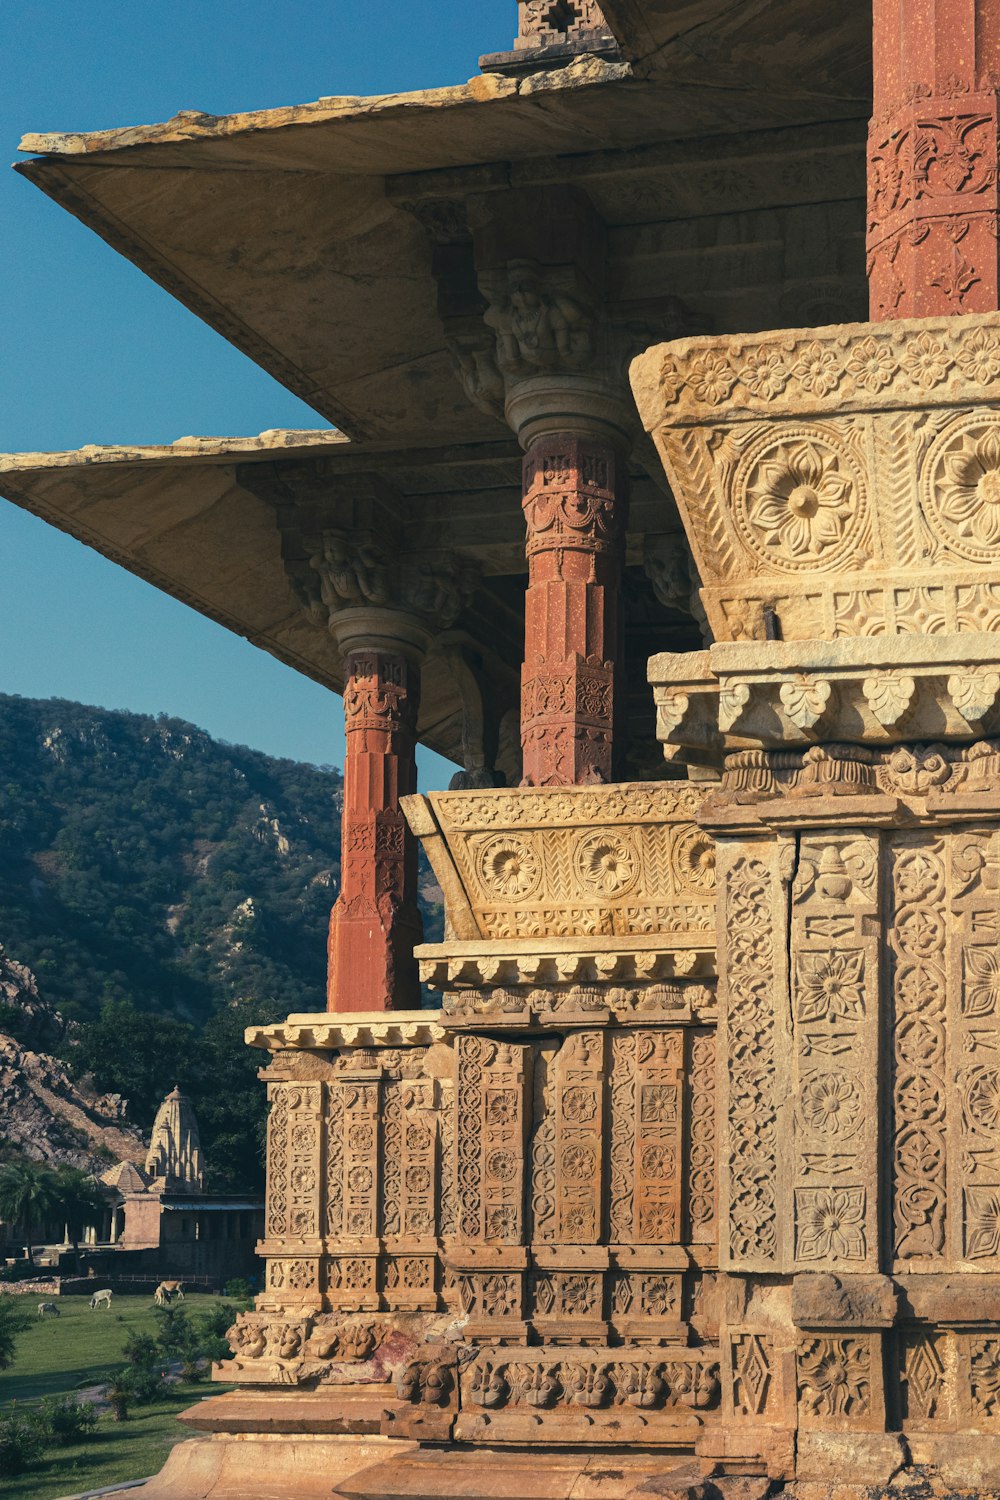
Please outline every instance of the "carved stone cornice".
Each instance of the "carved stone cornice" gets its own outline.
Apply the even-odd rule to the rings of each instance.
[[[715,752],[726,748],[794,746],[822,741],[877,745],[929,738],[960,741],[995,732],[1000,726],[1000,640],[993,634],[880,637],[806,642],[729,643],[681,656],[665,653],[650,659],[648,671],[657,707],[657,732],[670,760],[679,754]]]
[[[244,1041],[249,1046],[272,1052],[321,1049],[333,1051],[363,1047],[421,1047],[442,1040],[445,1034],[437,1011],[411,1011],[356,1013],[341,1018],[324,1013],[290,1014],[284,1022],[247,1028]]]

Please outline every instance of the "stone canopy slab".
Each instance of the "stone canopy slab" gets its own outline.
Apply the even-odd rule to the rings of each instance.
[[[329,630],[294,592],[292,577],[315,577],[308,558],[316,536],[303,535],[304,524],[321,533],[369,495],[392,508],[395,546],[426,561],[451,550],[470,562],[478,582],[453,627],[440,632],[425,665],[418,734],[429,747],[464,765],[480,751],[484,703],[490,703],[494,721],[517,703],[523,631],[524,525],[520,500],[520,451],[513,438],[409,448],[384,443],[354,444],[338,431],[273,431],[250,438],[185,438],[160,447],[89,447],[71,452],[0,455],[0,494],[327,687],[344,690],[344,661]],[[651,708],[641,679],[651,643],[697,633],[680,597],[673,609],[658,600],[642,566],[651,545],[675,546],[680,523],[671,500],[636,468],[633,480],[632,524],[627,544],[631,580],[625,621],[630,662],[630,715],[651,730]]]
[[[461,511],[472,501],[473,513],[465,518],[466,541],[475,534],[480,555],[517,551],[519,457],[513,440],[454,450],[440,447],[415,454],[404,478],[398,451],[360,451],[337,431],[270,431],[253,438],[187,438],[159,447],[89,447],[74,452],[0,455],[0,494],[69,534],[312,679],[338,692],[343,688],[343,664],[336,644],[326,627],[311,618],[291,589],[284,559],[275,473],[319,471],[332,494],[373,484],[373,476],[391,474],[419,492],[419,509],[400,492],[426,542],[461,539]],[[427,666],[421,731],[428,744],[447,757],[462,760],[462,693],[444,651]],[[495,693],[516,702],[516,679],[501,661],[505,648],[516,661],[519,623],[510,610],[491,597],[482,601],[490,620],[468,634],[469,617],[462,617],[459,643],[478,635],[494,644],[485,673]],[[484,528],[473,497],[478,488],[493,507],[505,484],[511,491],[509,539],[501,526]],[[456,483],[463,498],[447,493]]]
[[[676,87],[693,74],[710,79],[713,90],[755,89],[788,107],[808,108],[871,97],[871,6],[868,0],[849,0],[835,9],[825,9],[818,23],[816,6],[805,0],[683,0],[602,0],[602,12],[622,51],[641,77],[669,77]]]
[[[628,64],[584,56],[557,70],[513,78],[489,75],[452,88],[370,98],[330,98],[304,105],[219,118],[186,110],[167,123],[87,134],[30,134],[21,148],[39,155],[17,169],[326,418],[356,439],[416,441],[429,429],[442,439],[487,439],[505,432],[500,418],[471,404],[455,371],[439,316],[432,257],[443,203],[464,213],[470,198],[524,188],[545,192],[568,183],[586,192],[610,233],[611,281],[618,310],[647,319],[667,288],[706,326],[748,328],[860,315],[864,308],[864,120],[868,103],[845,88],[783,91],[760,87],[754,56],[744,55],[742,81],[724,89],[706,88],[703,65],[688,57],[685,77],[636,78]]]

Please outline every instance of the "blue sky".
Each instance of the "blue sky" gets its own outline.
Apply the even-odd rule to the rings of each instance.
[[[184,108],[217,114],[309,101],[325,95],[381,93],[460,82],[475,74],[480,53],[509,48],[516,30],[516,0],[172,0],[168,5],[124,5],[107,0],[50,0],[45,6],[5,6],[0,37],[5,66],[0,101],[0,137],[10,162],[23,132],[98,129],[164,120]],[[164,443],[186,434],[252,434],[271,427],[320,427],[322,420],[26,181],[0,167],[0,451],[70,449],[86,443]],[[0,499],[0,691],[38,697],[61,696],[110,707],[179,715],[219,737],[297,759],[342,763],[341,700],[36,519]],[[452,768],[435,756],[422,757],[422,785],[443,786]]]

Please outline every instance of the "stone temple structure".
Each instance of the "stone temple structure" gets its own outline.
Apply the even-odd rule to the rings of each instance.
[[[100,1178],[108,1192],[111,1222],[110,1247],[87,1254],[91,1273],[112,1280],[122,1277],[188,1278],[190,1283],[223,1287],[230,1278],[256,1276],[259,1266],[253,1250],[263,1224],[263,1204],[258,1196],[205,1192],[205,1164],[194,1108],[177,1086],[165,1098],[156,1114],[143,1169],[128,1161],[118,1162]]]
[[[7,457],[2,492],[344,695],[347,735],[342,888],[331,918],[328,1003],[249,1036],[268,1056],[267,1284],[218,1375],[237,1389],[199,1405],[153,1495],[760,1497],[784,1485],[803,1500],[922,1482],[924,1494],[1000,1486],[1000,271],[997,180],[1000,0],[571,0],[522,0],[518,40],[467,85],[410,96],[337,100],[222,119],[187,112],[164,124],[86,136],[28,136],[23,173],[336,424],[337,431]],[[422,944],[415,898],[415,837],[421,840],[447,899],[446,940]],[[462,765],[449,792],[417,793],[413,745],[421,739]],[[441,996],[439,1010],[417,1010],[419,976]]]

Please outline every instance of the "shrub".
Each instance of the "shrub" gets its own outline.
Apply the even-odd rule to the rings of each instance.
[[[130,1393],[135,1405],[145,1405],[154,1402],[162,1395],[164,1387],[163,1371],[157,1365],[130,1366]]]
[[[169,1307],[156,1309],[159,1326],[156,1342],[161,1352],[171,1358],[181,1357],[191,1344],[195,1332],[183,1307]]]
[[[229,1303],[223,1303],[199,1316],[197,1324],[200,1335],[206,1338],[215,1337],[223,1338],[227,1331],[234,1323],[238,1309]]]
[[[133,1368],[125,1366],[113,1376],[106,1389],[106,1396],[110,1405],[113,1419],[117,1422],[123,1422],[129,1419],[129,1403],[133,1396]]]
[[[70,1396],[45,1398],[41,1403],[38,1413],[38,1423],[55,1444],[64,1446],[84,1440],[92,1434],[97,1424],[97,1414],[93,1404],[86,1402],[80,1402]]]
[[[41,1455],[44,1445],[44,1432],[37,1418],[14,1407],[0,1417],[0,1475],[9,1476],[22,1473]]]
[[[253,1290],[248,1280],[242,1277],[231,1278],[225,1285],[224,1292],[226,1297],[237,1303],[249,1304],[253,1298]]]
[[[0,1298],[0,1370],[8,1368],[13,1364],[17,1337],[28,1327],[29,1319],[25,1308],[20,1304],[22,1299],[15,1294],[2,1294]]]
[[[132,1366],[148,1367],[158,1363],[161,1357],[157,1340],[150,1334],[138,1332],[129,1335],[122,1349],[123,1354],[128,1364]]]

